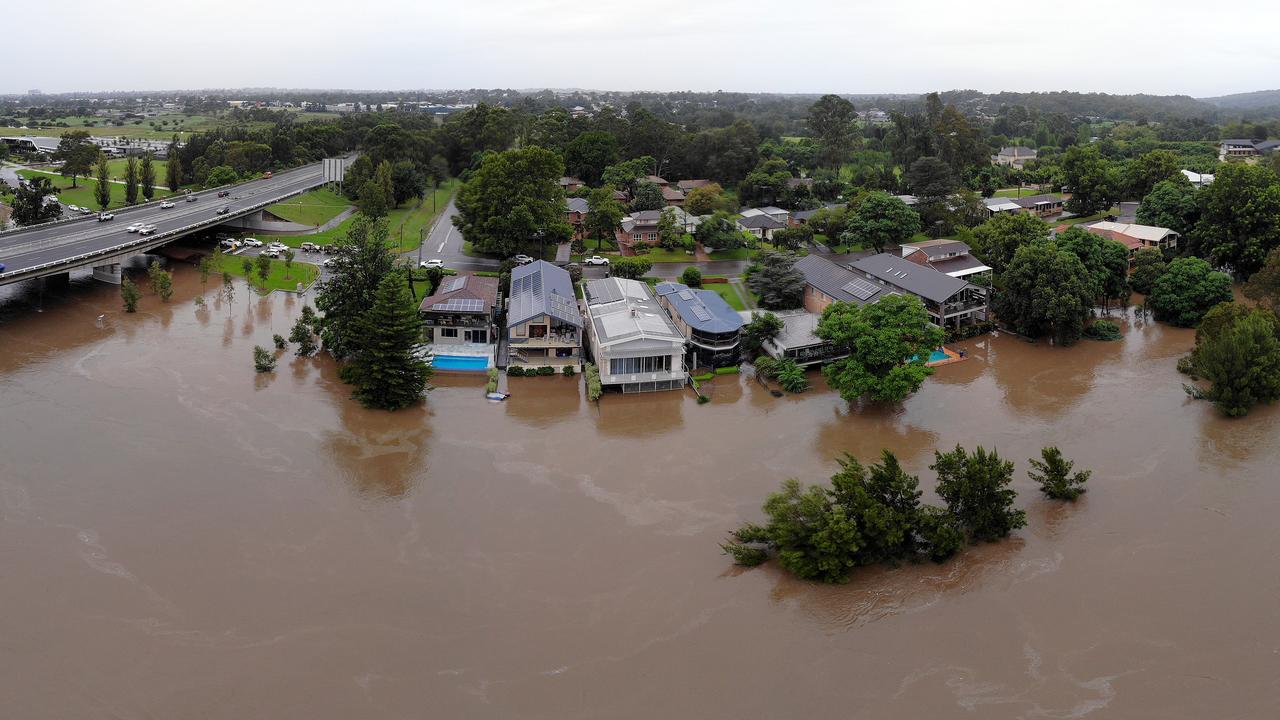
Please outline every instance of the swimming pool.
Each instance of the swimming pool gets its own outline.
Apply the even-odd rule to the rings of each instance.
[[[488,369],[489,363],[489,358],[485,356],[459,355],[435,355],[431,364],[434,369],[446,371],[475,372],[482,372]]]
[[[931,354],[927,362],[937,362],[948,359],[949,356],[941,349],[935,349]]]

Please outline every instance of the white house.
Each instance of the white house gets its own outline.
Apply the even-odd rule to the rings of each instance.
[[[584,292],[590,348],[604,386],[617,388],[626,393],[678,389],[687,381],[687,372],[683,362],[685,338],[665,312],[646,283],[634,280],[614,277],[588,281]]]

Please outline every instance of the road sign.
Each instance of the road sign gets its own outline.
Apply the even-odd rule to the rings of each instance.
[[[345,158],[327,158],[323,160],[323,175],[325,182],[342,182],[345,175]]]

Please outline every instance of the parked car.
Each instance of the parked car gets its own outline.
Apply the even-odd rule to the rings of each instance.
[[[321,265],[324,267],[329,267],[335,260],[335,258],[329,258],[322,261]]]
[[[319,246],[313,243],[309,242],[303,242],[300,247],[301,250],[305,252],[314,252],[319,250]]]
[[[106,212],[99,213],[97,218],[99,222],[109,221],[114,219],[114,214]]]
[[[245,238],[241,241],[243,245],[249,247],[260,247],[264,244],[261,241],[254,238]]]
[[[87,207],[81,207],[79,210],[80,214],[84,215],[88,215],[93,214],[93,210]]]
[[[66,206],[69,211],[79,213],[81,209],[79,206],[73,205],[68,205]]]
[[[234,239],[230,238],[226,238],[219,243],[224,247],[231,249],[235,249],[240,247],[240,242]]]
[[[428,269],[433,268],[444,268],[444,261],[441,259],[430,259],[420,262],[420,268]]]
[[[216,211],[218,215],[224,215],[229,214],[230,210],[229,206],[225,206]]]
[[[230,195],[230,191],[226,190],[222,190],[217,193],[217,197],[220,198],[224,198],[229,196]]]
[[[198,200],[198,196],[197,196],[193,194],[188,194],[185,199],[186,199],[186,202],[194,202]]]
[[[268,244],[268,248],[283,252],[284,250],[288,249],[288,245],[278,241],[274,241]]]
[[[518,254],[512,257],[512,261],[519,265],[524,265],[533,262],[533,258],[525,254]]]
[[[170,209],[175,207],[175,203],[171,201],[166,200],[161,202],[160,207],[162,209]]]
[[[141,235],[150,235],[156,231],[156,226],[153,224],[146,224],[140,228],[139,233]]]
[[[262,250],[260,254],[267,257],[273,258],[280,257],[281,251],[271,247],[269,247]]]
[[[609,259],[598,255],[595,255],[585,258],[581,261],[583,265],[601,265],[606,266],[610,264]]]
[[[126,227],[126,231],[130,233],[135,233],[139,232],[142,227],[144,227],[144,223],[133,223]]]

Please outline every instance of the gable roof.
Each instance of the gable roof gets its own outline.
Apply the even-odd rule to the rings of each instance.
[[[877,284],[869,282],[850,270],[815,254],[810,254],[797,260],[793,267],[803,275],[807,283],[835,300],[855,303],[859,305],[873,303],[891,291]]]
[[[1065,200],[1060,196],[1052,194],[1040,194],[1018,198],[1009,198],[1012,202],[1023,208],[1031,208],[1040,203],[1064,204]]]
[[[512,269],[507,322],[509,328],[543,315],[547,315],[566,324],[581,328],[583,323],[574,294],[571,279],[567,271],[541,260]]]
[[[943,302],[968,286],[968,282],[948,275],[927,266],[919,265],[889,253],[880,253],[856,261],[851,265],[852,269],[863,273],[865,277],[902,290],[934,302]]]
[[[662,282],[657,284],[655,289],[659,297],[665,299],[676,311],[684,322],[692,328],[706,333],[729,333],[739,330],[744,324],[741,318],[717,292],[703,289],[694,290],[682,284],[673,282]]]
[[[623,218],[620,223],[622,230],[628,233],[632,232],[635,227],[640,226],[648,227],[651,226],[656,227],[661,216],[661,210],[644,210],[634,212]]]
[[[922,253],[931,260],[943,258],[957,254],[966,254],[970,253],[970,247],[962,241],[943,238],[939,238],[903,244],[901,248],[904,257],[911,253],[916,252]]]
[[[740,227],[751,229],[780,229],[786,227],[786,223],[775,218],[767,214],[762,213],[738,218],[737,223]]]
[[[665,201],[680,200],[685,199],[685,193],[679,189],[664,185],[660,188]]]
[[[1150,243],[1157,243],[1170,236],[1179,237],[1178,233],[1163,227],[1141,225],[1132,223],[1122,223],[1106,221],[1100,221],[1083,227],[1087,231],[1122,243],[1131,249],[1143,247]]]
[[[661,186],[665,186],[669,184],[667,180],[655,175],[648,175],[642,180]]]
[[[420,312],[440,312],[489,313],[497,303],[498,279],[491,277],[482,277],[470,274],[460,274],[453,276],[444,276],[436,293],[423,299],[419,307]]]
[[[680,189],[687,192],[693,189],[711,184],[711,181],[706,179],[687,179],[677,181],[676,185]]]
[[[801,186],[811,187],[814,183],[814,178],[805,177],[797,178],[798,177],[787,178],[786,186],[790,188]]]
[[[566,210],[569,212],[583,213],[584,214],[589,212],[589,204],[587,198],[577,197],[570,197],[566,199]]]
[[[1008,157],[1019,157],[1034,158],[1037,154],[1037,150],[1023,146],[1009,146],[1001,148],[998,155]]]

